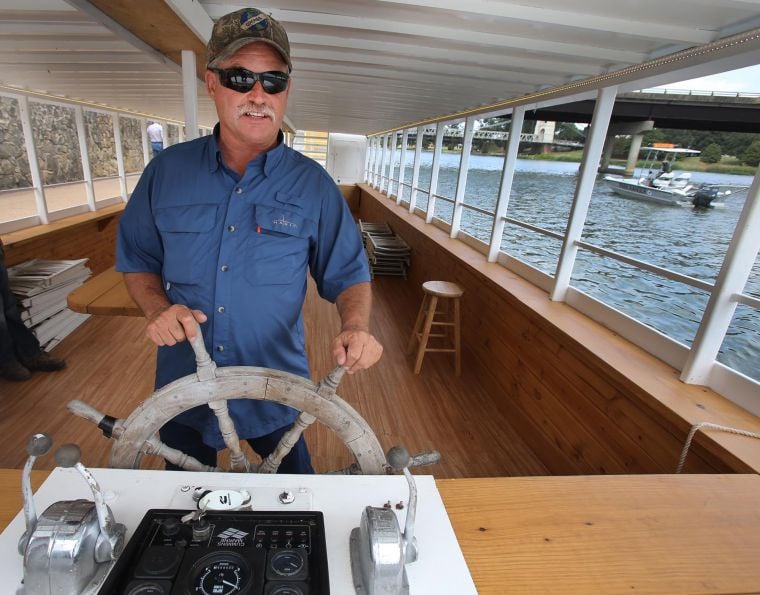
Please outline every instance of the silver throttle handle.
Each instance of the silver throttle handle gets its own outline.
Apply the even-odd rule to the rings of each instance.
[[[395,471],[402,471],[407,480],[409,488],[409,496],[403,540],[404,546],[404,559],[407,564],[416,561],[418,556],[417,542],[414,536],[414,527],[416,515],[417,495],[416,483],[409,469],[413,459],[409,456],[408,450],[401,446],[397,446],[392,448],[388,451],[387,458],[389,464]]]
[[[38,433],[31,436],[27,442],[26,449],[29,456],[24,467],[22,477],[22,492],[26,529],[19,540],[18,549],[19,553],[23,555],[30,537],[34,532],[38,522],[31,484],[31,471],[37,457],[42,456],[48,452],[52,446],[52,439],[46,434],[42,433]]]
[[[74,467],[89,485],[93,495],[100,531],[95,550],[95,557],[97,562],[105,562],[112,559],[116,559],[123,549],[124,543],[125,528],[123,524],[116,523],[110,510],[105,502],[99,485],[90,471],[80,462],[81,454],[80,448],[74,444],[65,444],[58,449],[55,454],[56,463],[61,467],[68,468]]]

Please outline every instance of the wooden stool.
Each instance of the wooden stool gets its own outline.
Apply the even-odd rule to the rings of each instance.
[[[465,291],[456,283],[441,281],[429,281],[422,284],[424,294],[423,299],[407,349],[408,354],[412,354],[415,344],[415,340],[419,342],[414,370],[414,374],[419,374],[425,352],[447,352],[455,354],[455,372],[458,377],[461,373],[461,358],[460,303],[459,299]],[[431,348],[427,346],[429,338],[448,338],[450,329],[453,329],[452,347]],[[443,332],[437,333],[430,333],[433,326],[444,326]],[[446,309],[441,312],[437,312],[439,298]],[[444,320],[434,320],[437,313],[445,316]],[[453,300],[453,317],[449,305]]]

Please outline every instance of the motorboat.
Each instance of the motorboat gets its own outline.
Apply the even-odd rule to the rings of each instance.
[[[672,171],[671,164],[680,155],[698,155],[701,151],[685,148],[645,147],[646,155],[643,167],[637,170],[638,175],[628,178],[614,174],[605,176],[604,179],[613,191],[620,196],[671,206],[685,206],[703,208],[710,208],[726,206],[721,199],[733,193],[730,188],[712,184],[699,184],[692,181],[690,172]],[[655,167],[660,162],[659,170]]]

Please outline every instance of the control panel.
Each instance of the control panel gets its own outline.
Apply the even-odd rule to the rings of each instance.
[[[147,512],[101,589],[100,594],[137,595],[260,595],[329,595],[328,569],[323,516],[321,512],[305,511],[229,511],[207,512],[201,517],[183,523],[187,510],[153,509]]]

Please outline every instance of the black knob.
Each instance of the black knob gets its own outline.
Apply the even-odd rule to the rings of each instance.
[[[175,535],[179,532],[180,522],[175,518],[171,517],[164,520],[162,524],[162,531],[163,535],[167,536],[171,536]]]
[[[192,523],[192,529],[193,535],[192,539],[195,541],[204,541],[208,539],[211,535],[211,526],[207,520],[202,518],[197,520]]]

